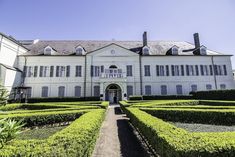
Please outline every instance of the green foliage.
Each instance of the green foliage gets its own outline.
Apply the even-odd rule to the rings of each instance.
[[[194,98],[197,99],[212,100],[235,100],[235,90],[233,89],[231,90],[219,90],[203,91],[199,91],[192,93]]]
[[[160,119],[154,117],[148,114],[147,113],[136,108],[126,108],[122,107],[130,119],[132,124],[140,131],[160,156],[169,157],[183,157],[181,156],[190,157],[194,157],[198,156],[203,157],[215,157],[219,156],[224,157],[233,157],[235,153],[235,132],[215,133],[192,133],[188,132],[184,129],[178,128]]]
[[[6,88],[0,84],[0,106],[6,105],[7,104],[8,96],[9,96],[8,92]]]
[[[184,108],[142,108],[140,109],[156,117],[169,121],[179,122],[194,123],[210,124],[223,125],[235,125],[235,110],[233,109],[200,109],[190,108],[192,109]]]
[[[18,121],[18,122],[14,120],[8,119],[0,119],[0,147],[1,149],[4,145],[5,144],[9,141],[15,138],[20,132],[20,130],[23,125],[22,123],[21,125],[21,121]]]
[[[22,107],[22,104],[8,104],[4,106],[0,106],[0,111],[9,111],[19,109]]]
[[[143,97],[141,96],[137,96],[133,95],[135,96],[129,96],[129,100],[143,100]]]
[[[105,109],[96,109],[83,115],[75,121],[69,126],[45,140],[15,140],[10,143],[3,148],[0,152],[0,156],[11,156],[9,157],[18,156],[43,156],[41,157],[48,156],[68,156],[72,157],[81,156],[87,157],[90,156],[94,148],[96,140],[98,136],[99,130],[105,114]]]
[[[193,97],[189,95],[168,95],[164,96],[160,95],[152,95],[150,96],[143,96],[143,100],[169,100],[174,99],[172,100],[185,99],[193,99]]]

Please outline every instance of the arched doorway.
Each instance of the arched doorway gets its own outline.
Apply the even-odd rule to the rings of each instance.
[[[106,88],[105,93],[105,100],[110,102],[111,103],[119,103],[117,102],[121,100],[121,92],[122,94],[120,86],[116,84],[111,84]]]

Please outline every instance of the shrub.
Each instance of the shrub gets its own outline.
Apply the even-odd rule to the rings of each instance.
[[[143,97],[141,96],[129,96],[129,100],[143,100]]]
[[[130,119],[132,124],[136,127],[147,140],[160,156],[169,157],[198,157],[196,156],[205,157],[215,157],[219,156],[224,157],[233,157],[235,153],[235,132],[217,133],[190,133],[183,129],[174,126],[150,115],[145,112],[140,110],[136,108],[124,108],[127,115]]]
[[[6,105],[7,104],[7,100],[9,95],[7,89],[3,86],[0,84],[0,106]]]
[[[1,149],[4,145],[5,144],[9,141],[15,138],[20,132],[20,130],[23,125],[22,123],[21,125],[21,121],[16,122],[16,121],[9,119],[0,119],[0,147]]]
[[[231,90],[219,90],[203,91],[198,91],[191,94],[193,94],[193,98],[198,99],[213,100],[235,100],[235,90],[233,89]]]
[[[96,140],[98,136],[99,130],[104,117],[105,110],[101,109],[97,109],[83,115],[66,128],[45,140],[15,140],[10,143],[3,148],[0,152],[0,156],[11,156],[9,157],[18,156],[69,156],[73,157],[78,156],[82,156],[86,157],[90,156],[94,148]]]
[[[3,111],[9,111],[19,109],[22,107],[22,104],[8,104],[4,106],[0,106],[0,110]]]
[[[168,95],[164,96],[160,95],[152,95],[150,96],[143,96],[143,100],[171,100],[186,99],[193,99],[193,97],[189,95]]]
[[[28,99],[28,103],[32,103],[45,102],[67,102],[82,101],[99,101],[100,99],[100,97],[53,97],[43,98],[39,97],[41,98],[30,98]],[[24,100],[21,101],[24,102]]]
[[[212,124],[221,125],[235,125],[235,110],[231,109],[230,110],[228,109],[223,110],[219,109],[184,109],[176,108],[178,109],[171,108],[173,109],[165,108],[143,108],[140,110],[142,110],[156,117],[169,121],[179,122],[194,123]]]

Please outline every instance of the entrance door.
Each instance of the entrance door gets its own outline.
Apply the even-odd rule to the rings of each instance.
[[[109,85],[106,89],[105,96],[105,100],[110,102],[111,103],[119,103],[117,102],[121,100],[121,90],[119,86],[115,84],[113,84]]]

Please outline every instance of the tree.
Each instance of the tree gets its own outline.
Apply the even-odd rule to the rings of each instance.
[[[0,106],[6,105],[7,103],[7,101],[9,94],[6,88],[0,84]]]

